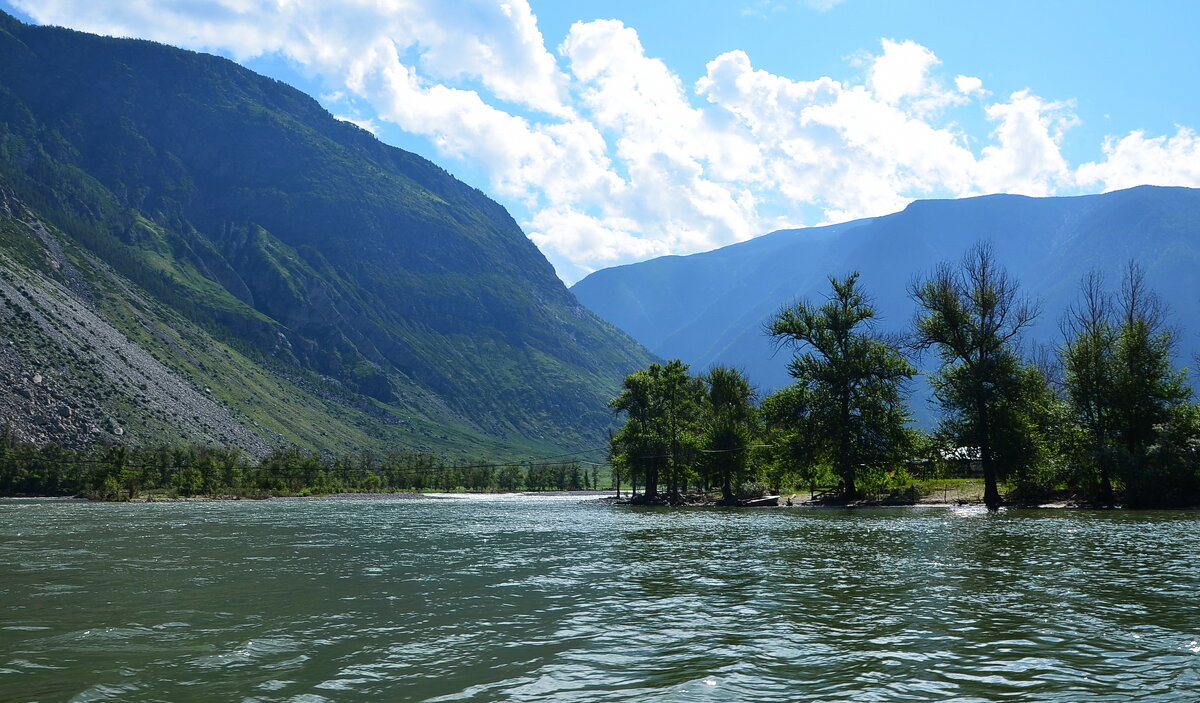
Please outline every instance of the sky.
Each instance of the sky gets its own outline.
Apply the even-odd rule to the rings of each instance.
[[[702,252],[782,228],[820,225],[896,212],[915,199],[963,197],[998,192],[1043,196],[1095,193],[1145,184],[1200,186],[1200,80],[1199,3],[1155,1],[732,0],[722,1],[639,0],[0,0],[0,7],[26,21],[104,34],[144,38],[221,55],[308,92],[333,114],[372,131],[382,141],[423,155],[502,203],[569,284],[598,269],[664,255]]]

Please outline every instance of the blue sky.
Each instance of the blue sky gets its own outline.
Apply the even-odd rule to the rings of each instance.
[[[1200,186],[1200,93],[1198,89],[1200,2],[920,2],[852,0],[749,0],[729,2],[547,0],[308,0],[292,3],[239,0],[143,0],[137,3],[90,0],[0,0],[0,6],[26,20],[121,36],[136,36],[224,55],[311,93],[336,115],[370,128],[381,140],[425,155],[506,205],[568,283],[595,269],[656,256],[707,250],[783,227],[813,225],[893,212],[916,198],[965,196],[993,192],[1058,195],[1098,192],[1145,183]]]

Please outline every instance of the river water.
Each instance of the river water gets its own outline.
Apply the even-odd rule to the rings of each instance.
[[[0,500],[0,701],[499,701],[1018,700],[1065,701],[1200,700],[1200,512],[1011,511],[991,516],[978,509],[632,509],[580,503],[577,498],[491,496],[420,500],[356,500],[123,504],[28,500]]]

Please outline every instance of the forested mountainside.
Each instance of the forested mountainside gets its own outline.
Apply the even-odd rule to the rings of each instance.
[[[827,227],[780,231],[709,252],[683,257],[668,257],[595,272],[571,288],[580,301],[664,358],[681,358],[700,371],[716,363],[742,367],[764,391],[788,384],[785,354],[777,354],[763,327],[784,304],[828,294],[828,276],[861,271],[860,285],[873,296],[887,330],[903,331],[910,324],[915,308],[907,290],[909,283],[942,261],[958,262],[972,243],[991,242],[999,263],[1020,281],[1022,293],[1040,302],[1041,314],[1025,338],[1026,343],[1056,346],[1061,340],[1059,323],[1066,308],[1077,299],[1081,278],[1092,269],[1102,272],[1111,288],[1119,287],[1123,269],[1132,259],[1143,267],[1147,284],[1170,305],[1170,323],[1181,332],[1179,341],[1185,364],[1196,348],[1200,328],[1200,189],[1145,186],[1101,195],[1047,198],[999,195],[953,200],[916,201],[900,213]]]
[[[613,418],[605,406],[624,375],[652,359],[646,350],[579,304],[503,207],[419,156],[383,144],[357,126],[338,120],[301,92],[223,59],[144,41],[105,38],[59,28],[30,26],[0,12],[0,318],[6,352],[0,359],[0,416],[20,437],[76,445],[99,438],[144,442],[183,439],[234,444],[255,450],[290,444],[327,451],[390,446],[477,454],[602,444]]]

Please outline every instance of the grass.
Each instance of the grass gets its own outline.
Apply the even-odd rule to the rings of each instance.
[[[921,502],[937,502],[950,504],[963,503],[982,503],[984,494],[984,483],[982,479],[970,478],[956,478],[954,479],[931,479],[922,481],[917,484]]]
[[[909,485],[886,488],[868,493],[861,503],[887,505],[983,504],[984,484],[982,479],[970,478],[951,478],[949,479],[927,479],[915,480]],[[785,502],[789,500],[794,504],[806,504],[819,501],[822,490],[818,489],[815,493],[807,490],[792,493],[784,492],[780,499]]]

